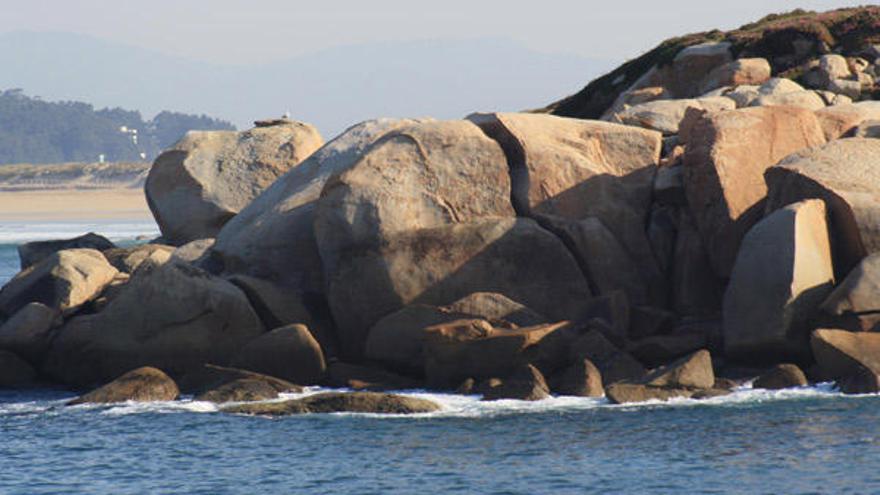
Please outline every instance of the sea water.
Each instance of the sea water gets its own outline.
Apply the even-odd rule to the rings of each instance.
[[[476,397],[409,391],[403,393],[429,399],[443,406],[439,412],[410,416],[355,414],[306,415],[277,418],[240,416],[220,412],[216,405],[191,400],[106,406],[63,406],[75,394],[61,390],[0,391],[0,494],[141,494],[164,493],[211,494],[306,493],[372,494],[447,493],[533,494],[629,493],[646,494],[693,493],[742,494],[880,493],[880,396],[843,396],[828,383],[782,391],[755,390],[746,385],[730,395],[701,401],[685,399],[624,406],[611,405],[604,399],[558,397],[532,403],[515,401],[482,402]],[[19,269],[15,244],[29,240],[70,237],[92,230],[124,243],[155,234],[155,225],[143,223],[0,225],[0,284]]]

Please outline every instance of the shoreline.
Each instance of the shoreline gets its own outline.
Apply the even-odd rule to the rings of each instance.
[[[153,220],[142,189],[132,189],[117,188],[113,189],[63,189],[16,191],[0,191],[0,222],[59,222],[109,220],[129,220],[134,221]]]

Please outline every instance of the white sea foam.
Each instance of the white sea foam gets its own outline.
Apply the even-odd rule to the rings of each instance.
[[[396,392],[402,395],[426,399],[439,404],[442,410],[430,413],[413,415],[398,415],[347,413],[336,413],[335,416],[353,416],[385,418],[481,418],[520,414],[561,413],[597,409],[618,410],[622,412],[659,408],[700,407],[734,407],[751,404],[815,398],[827,398],[856,400],[864,396],[842,395],[831,383],[823,383],[815,386],[776,390],[754,389],[749,385],[738,388],[728,395],[700,400],[680,398],[664,402],[655,400],[636,404],[612,405],[604,398],[556,397],[532,402],[511,400],[491,401],[481,401],[479,396],[468,396],[413,390]],[[222,409],[215,403],[195,401],[190,398],[166,402],[127,402],[113,405],[91,404],[68,407],[63,405],[69,398],[60,400],[11,402],[0,405],[0,415],[47,414],[56,414],[91,411],[110,416],[120,416],[137,414],[215,413]],[[348,390],[311,387],[301,393],[283,394],[272,402],[301,398],[319,393]]]

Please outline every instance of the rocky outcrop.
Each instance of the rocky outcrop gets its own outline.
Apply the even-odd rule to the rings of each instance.
[[[165,239],[176,246],[195,240],[215,237],[224,224],[280,176],[304,160],[324,143],[314,126],[300,122],[286,121],[272,126],[255,128],[244,132],[226,131],[191,131],[172,147],[160,155],[153,164],[145,185],[147,200]]]
[[[187,264],[167,263],[163,265],[141,266],[121,293],[101,313],[73,318],[58,330],[50,348],[44,368],[46,373],[63,383],[79,386],[105,382],[129,370],[142,366],[155,366],[177,376],[208,363],[224,364],[247,343],[265,331],[243,293],[232,284]]]
[[[313,227],[317,202],[328,179],[333,175],[351,168],[374,143],[393,130],[415,124],[415,120],[378,119],[364,122],[350,128],[321,148],[299,165],[280,177],[223,227],[218,235],[212,252],[220,260],[226,273],[244,274],[276,282],[284,286],[295,288],[306,294],[324,294],[323,270]]]
[[[786,363],[777,365],[761,375],[754,381],[753,386],[755,388],[774,390],[788,388],[804,386],[808,384],[806,377],[801,369],[793,364]]]
[[[115,403],[130,401],[141,402],[166,401],[175,400],[179,395],[179,390],[175,382],[170,377],[160,370],[152,367],[142,367],[126,373],[109,383],[99,388],[68,402],[67,405]]]
[[[69,239],[30,242],[19,245],[18,250],[22,270],[38,263],[53,254],[63,250],[74,249],[91,249],[99,251],[103,251],[117,247],[113,243],[103,236],[93,233],[88,233],[81,236]]]
[[[808,200],[784,208],[773,213],[760,222],[746,235],[724,297],[723,326],[725,351],[728,356],[747,357],[752,360],[789,358],[799,360],[808,358],[808,324],[822,302],[832,289],[834,278],[824,203],[817,200]]]
[[[325,393],[312,395],[304,398],[280,402],[268,403],[248,404],[224,408],[224,412],[236,414],[279,416],[297,414],[346,412],[355,413],[392,414],[417,414],[434,412],[440,410],[440,406],[432,401],[419,398],[372,392],[352,392],[348,393]]]
[[[831,293],[821,306],[822,311],[834,319],[839,324],[851,327],[855,330],[871,331],[876,329],[880,319],[880,253],[875,253],[862,260]]]
[[[320,346],[305,325],[295,324],[275,329],[252,340],[239,351],[231,361],[231,366],[269,375],[302,385],[315,385],[322,381],[326,368],[324,356]]]
[[[591,329],[582,335],[569,347],[568,351],[570,360],[576,363],[586,358],[595,365],[601,373],[601,377],[605,386],[624,380],[637,380],[642,378],[647,372],[643,365],[630,355],[613,344],[598,329]]]
[[[824,146],[794,154],[767,171],[766,178],[769,189],[767,201],[767,212],[773,211],[786,205],[809,198],[820,198],[824,201],[829,212],[835,258],[835,267],[838,278],[843,278],[867,255],[880,250],[880,192],[880,139],[850,138],[833,141]]]
[[[598,219],[613,235],[626,251],[653,299],[661,299],[662,282],[643,227],[650,212],[653,183],[661,146],[661,135],[657,132],[602,122],[565,119],[529,114],[489,114],[470,116],[487,134],[499,142],[504,150],[511,168],[513,204],[519,214],[539,219],[542,225],[562,236],[573,251],[583,269],[589,271],[590,261],[604,254],[591,251],[592,246],[568,237],[569,223],[592,218]],[[640,303],[645,296],[632,294],[633,299]],[[590,276],[595,285],[600,277]]]
[[[380,391],[420,389],[424,388],[424,383],[419,380],[396,374],[379,368],[335,361],[328,363],[326,381],[329,386],[357,390]]]
[[[760,218],[763,211],[762,201],[767,193],[763,175],[766,170],[788,155],[804,148],[824,144],[824,138],[815,116],[806,110],[783,107],[760,107],[704,115],[691,129],[684,160],[685,172],[685,187],[689,206],[697,227],[705,243],[709,257],[717,274],[723,277],[729,276],[743,236]]]
[[[66,314],[71,314],[84,304],[98,296],[101,292],[113,279],[117,272],[99,251],[88,249],[72,249],[57,252],[19,273],[0,290],[0,315],[12,316],[27,304],[37,302]]]

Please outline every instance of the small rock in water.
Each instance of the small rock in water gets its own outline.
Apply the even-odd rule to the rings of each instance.
[[[217,388],[208,391],[195,397],[195,401],[202,401],[218,403],[233,402],[245,402],[260,401],[274,399],[278,397],[278,391],[268,383],[262,380],[250,378],[243,378],[224,384]]]
[[[772,390],[796,387],[807,385],[807,380],[802,370],[795,365],[791,364],[780,364],[763,374],[754,382],[753,387]]]
[[[224,412],[240,414],[279,416],[296,414],[344,412],[390,414],[410,414],[434,412],[440,409],[440,405],[428,400],[404,396],[371,392],[353,392],[351,393],[322,393],[303,398],[283,402],[248,404],[224,408]]]
[[[107,384],[67,403],[67,405],[76,405],[90,403],[116,403],[129,401],[146,402],[175,400],[179,395],[179,390],[176,384],[170,377],[160,370],[152,367],[142,367],[129,372]]]

